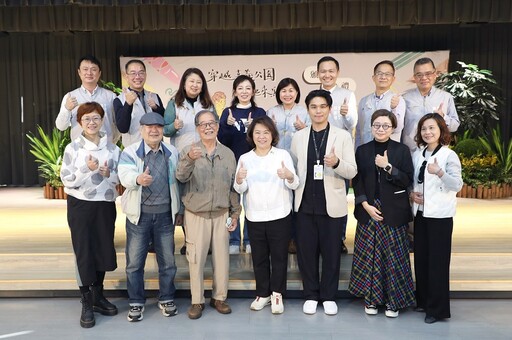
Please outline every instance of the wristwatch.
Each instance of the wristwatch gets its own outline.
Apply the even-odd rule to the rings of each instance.
[[[391,164],[388,163],[385,167],[384,169],[387,173],[388,172],[390,171],[392,167]]]

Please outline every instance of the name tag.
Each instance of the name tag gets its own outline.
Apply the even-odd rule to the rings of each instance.
[[[323,180],[324,169],[323,165],[317,164],[315,165],[314,166],[314,180]]]

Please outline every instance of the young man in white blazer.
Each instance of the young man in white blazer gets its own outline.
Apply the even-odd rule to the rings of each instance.
[[[338,310],[335,300],[339,281],[341,246],[340,241],[343,222],[346,222],[348,210],[345,183],[345,179],[352,179],[357,172],[352,139],[348,132],[329,124],[329,115],[332,104],[330,92],[323,90],[314,90],[307,96],[305,101],[311,121],[311,126],[295,133],[292,141],[291,152],[301,183],[296,190],[294,208],[297,213],[297,248],[298,262],[303,282],[305,302],[302,309],[305,314],[315,314],[318,302],[322,302],[325,314],[334,316]],[[322,267],[320,272],[319,264],[322,256]]]

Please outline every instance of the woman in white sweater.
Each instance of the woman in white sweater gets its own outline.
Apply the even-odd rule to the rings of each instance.
[[[414,188],[410,197],[413,202],[414,224],[414,242],[417,311],[426,312],[425,323],[431,324],[442,319],[450,318],[449,287],[449,272],[453,223],[456,207],[456,193],[462,188],[461,165],[459,158],[448,146],[451,139],[450,133],[443,117],[437,113],[430,113],[423,116],[418,123],[416,141],[419,149],[413,154],[414,171]]]
[[[247,140],[253,149],[241,156],[238,163],[234,187],[237,192],[244,195],[243,201],[252,249],[251,253],[256,281],[256,298],[249,307],[253,310],[260,310],[270,303],[272,314],[281,314],[284,310],[282,295],[286,290],[288,254],[287,250],[290,237],[293,190],[299,186],[299,180],[294,168],[292,159],[287,151],[275,147],[279,139],[279,135],[272,119],[267,116],[254,118],[247,132]]]
[[[67,216],[77,267],[77,279],[82,298],[82,311],[80,321],[82,327],[89,328],[94,326],[95,320],[93,311],[106,315],[117,315],[118,309],[103,297],[103,283],[106,271],[113,271],[117,267],[114,243],[114,231],[116,215],[115,201],[117,194],[116,186],[119,182],[117,172],[120,149],[110,142],[106,134],[100,130],[106,115],[101,105],[95,102],[89,102],[80,105],[77,111],[77,120],[83,131],[77,138],[66,147],[60,174],[67,194]]]

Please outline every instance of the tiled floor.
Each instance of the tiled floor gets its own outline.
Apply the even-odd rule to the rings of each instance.
[[[317,340],[328,339],[435,339],[491,339],[496,340],[511,339],[512,325],[510,318],[512,307],[512,300],[470,300],[456,299],[452,300],[452,316],[450,320],[428,325],[423,322],[424,314],[411,311],[402,312],[397,319],[386,318],[382,312],[375,316],[364,315],[362,300],[338,299],[339,313],[335,316],[326,316],[320,306],[316,315],[306,315],[302,313],[302,299],[285,299],[285,313],[281,315],[272,315],[269,307],[257,312],[249,311],[250,299],[228,299],[234,312],[229,315],[221,315],[208,306],[201,319],[195,320],[188,319],[186,312],[189,303],[189,299],[177,299],[179,314],[174,317],[166,318],[161,315],[154,300],[148,300],[144,320],[138,323],[130,323],[126,320],[127,304],[126,299],[112,299],[118,306],[120,313],[112,318],[96,314],[96,326],[90,329],[83,329],[79,326],[80,304],[78,299],[59,298],[29,299],[0,299],[0,339],[91,339],[97,340],[106,339],[240,339],[313,339]]]

